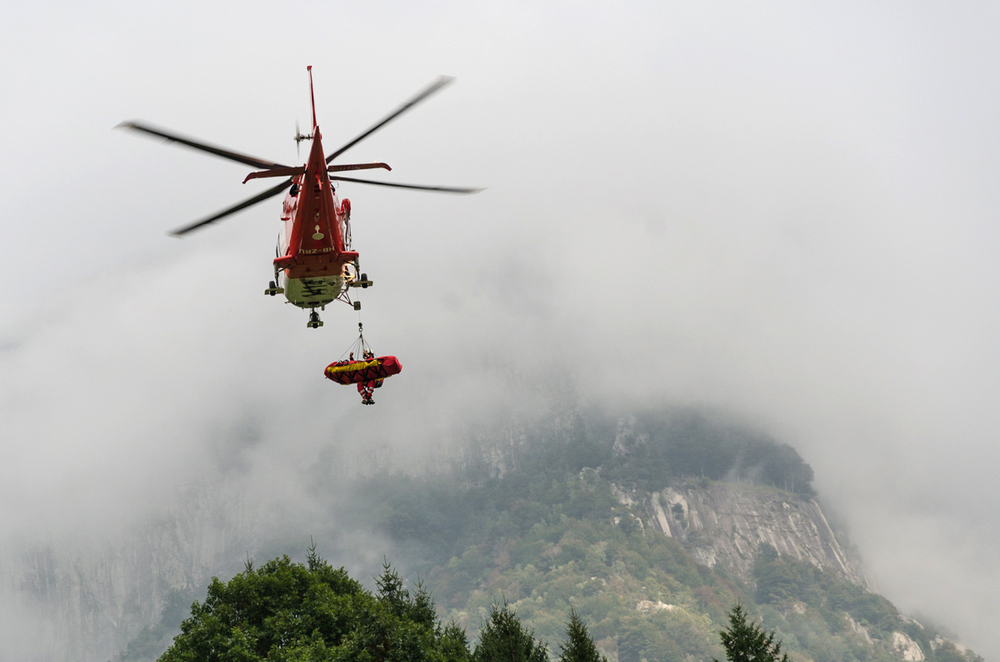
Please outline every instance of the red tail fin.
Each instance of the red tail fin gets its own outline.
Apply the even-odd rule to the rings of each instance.
[[[310,93],[312,109],[313,121],[313,128],[315,129],[317,125],[316,117],[315,104],[314,94],[313,89],[312,66],[307,66],[307,71],[309,72],[310,84]]]

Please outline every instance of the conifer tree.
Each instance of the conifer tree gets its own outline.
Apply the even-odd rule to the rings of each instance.
[[[787,653],[781,654],[781,642],[774,643],[774,630],[768,633],[754,623],[748,623],[746,614],[741,604],[737,604],[729,614],[730,627],[720,632],[720,638],[725,649],[728,662],[788,662]],[[713,658],[713,662],[719,661]]]
[[[505,600],[502,604],[492,604],[489,618],[480,632],[480,640],[472,657],[473,662],[548,662],[547,648],[544,644],[535,640],[532,631],[526,630]]]
[[[444,659],[450,662],[469,662],[471,658],[469,650],[468,639],[465,630],[453,621],[443,628],[441,636],[441,648]]]
[[[570,620],[567,624],[567,642],[560,645],[560,651],[559,662],[607,662],[606,658],[599,653],[585,625],[576,613],[575,609],[571,608]]]

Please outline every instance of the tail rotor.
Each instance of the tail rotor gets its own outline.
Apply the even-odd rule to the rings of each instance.
[[[298,121],[296,119],[295,126],[295,133],[294,140],[296,144],[297,158],[300,158],[300,143],[305,140],[311,140],[314,136],[311,134],[301,134]]]

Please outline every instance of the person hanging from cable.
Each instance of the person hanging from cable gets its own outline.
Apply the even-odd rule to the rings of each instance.
[[[369,405],[374,405],[373,394],[373,390],[377,387],[375,379],[371,381],[363,382],[359,382],[357,386],[358,390],[362,397],[362,404]],[[366,361],[372,361],[375,359],[374,352],[370,350],[370,348],[363,349],[363,359]]]
[[[362,404],[367,405],[373,405],[374,401],[372,397],[374,388],[374,382],[358,382],[357,388],[362,397]]]

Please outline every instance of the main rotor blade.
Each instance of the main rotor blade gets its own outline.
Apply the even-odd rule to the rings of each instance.
[[[249,173],[243,181],[244,184],[251,179],[292,176],[297,176],[303,174],[305,170],[305,166],[300,166],[293,168],[277,168]],[[377,162],[365,164],[352,164],[327,167],[329,172],[337,172],[359,170],[382,168],[382,169],[391,170],[388,164]]]
[[[175,142],[231,160],[259,168],[269,169],[286,166],[239,153],[197,141],[193,139],[170,133],[163,130],[135,122],[123,122],[115,127],[132,129],[165,139],[170,142]]]
[[[179,237],[197,229],[240,211],[265,200],[279,194],[292,185],[293,180],[290,178],[284,182],[257,195],[222,211],[212,216],[189,225],[175,230],[170,233],[172,236]]]
[[[469,194],[480,192],[485,189],[479,188],[448,187],[436,186],[416,185],[393,183],[337,176],[330,176],[331,180],[343,181],[381,186],[410,189],[454,193]]]
[[[328,172],[338,172],[356,170],[372,169],[381,168],[391,171],[391,168],[388,164],[380,162],[373,162],[375,163],[337,165],[328,167]]]
[[[351,141],[346,144],[331,154],[326,158],[326,162],[329,163],[338,156],[379,129],[433,94],[446,85],[454,81],[454,78],[446,76],[441,76],[430,85],[400,107]]]
[[[303,174],[305,170],[304,166],[297,167],[277,168],[249,173],[243,181],[243,184],[252,179],[265,178],[296,176]]]

